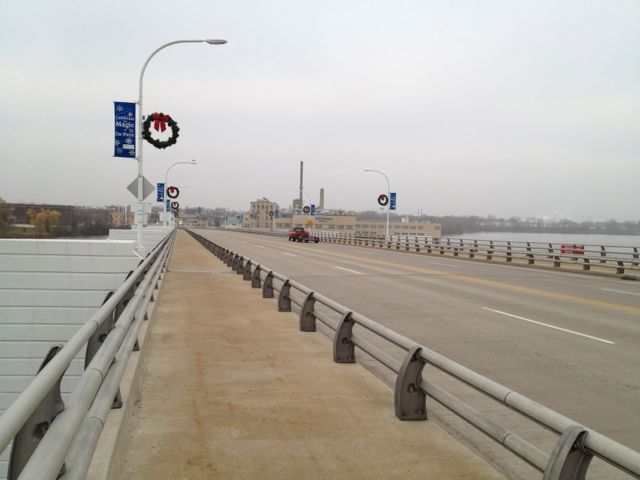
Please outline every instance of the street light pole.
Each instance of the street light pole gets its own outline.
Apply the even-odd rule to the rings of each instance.
[[[387,184],[387,200],[386,225],[386,239],[390,238],[389,237],[389,221],[390,199],[390,183],[388,178],[386,174],[385,175],[382,171],[371,169],[365,169],[364,172],[369,173],[373,172],[374,173],[378,173],[382,175],[383,175],[386,180]]]
[[[193,165],[197,165],[197,162],[193,158],[191,162],[179,161],[181,162],[176,162],[169,166],[165,174],[165,194],[166,196],[166,191],[168,187],[168,174],[171,169],[175,166],[180,164]],[[165,226],[169,225],[168,224],[168,220],[165,220]],[[165,209],[166,211],[166,206]]]
[[[143,237],[143,224],[144,212],[143,203],[144,199],[143,190],[143,144],[142,140],[143,118],[143,84],[144,74],[148,64],[153,57],[161,50],[172,45],[182,43],[205,43],[213,45],[219,45],[227,43],[227,40],[213,39],[205,39],[203,40],[178,40],[167,43],[161,46],[151,53],[145,62],[142,68],[139,79],[139,96],[137,104],[138,108],[138,140],[137,144],[138,176],[137,180],[138,188],[138,196],[137,194],[138,205],[136,218],[137,238],[137,249],[141,252],[143,249],[142,243]]]

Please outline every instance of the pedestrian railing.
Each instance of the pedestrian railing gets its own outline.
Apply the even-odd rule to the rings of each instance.
[[[277,298],[277,309],[283,312],[292,312],[292,303],[299,308],[299,329],[304,332],[314,332],[318,320],[333,331],[333,360],[338,363],[354,363],[356,359],[355,346],[367,353],[396,375],[394,394],[395,415],[402,420],[425,420],[427,416],[426,396],[430,397],[484,433],[543,474],[543,480],[584,479],[593,456],[597,456],[625,473],[640,478],[640,453],[631,449],[457,363],[310,289],[303,285],[216,243],[190,230],[192,236],[251,284],[251,288],[261,288],[263,298]],[[490,398],[559,435],[554,448],[547,453],[423,376],[422,371],[427,362],[446,374],[470,386]],[[366,331],[404,351],[404,359],[400,361],[382,350],[364,337]]]
[[[8,480],[84,479],[87,472],[110,409],[120,406],[119,385],[132,351],[138,347],[137,337],[149,303],[154,299],[154,292],[162,278],[174,236],[170,234],[166,236],[127,278],[120,288],[108,295],[102,306],[64,345],[53,345],[35,378],[0,417],[0,453],[13,441],[9,465]],[[61,401],[60,382],[71,362],[86,345],[85,369],[66,402]]]
[[[566,244],[508,241],[480,240],[443,237],[445,238],[408,235],[393,236],[388,239],[373,237],[361,237],[348,234],[318,231],[312,233],[325,242],[360,246],[392,250],[463,258],[526,265],[543,265],[555,268],[572,267],[588,273],[594,273],[594,269],[600,271],[607,271],[616,275],[640,275],[640,256],[639,247]]]

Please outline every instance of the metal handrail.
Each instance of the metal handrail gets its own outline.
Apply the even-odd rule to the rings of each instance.
[[[109,405],[113,402],[123,367],[117,360],[125,358],[123,346],[128,344],[127,338],[135,340],[140,318],[144,318],[143,310],[151,299],[151,294],[166,263],[170,246],[173,242],[174,234],[170,234],[163,239],[127,279],[87,322],[70,338],[64,346],[34,378],[26,388],[0,417],[0,451],[4,450],[61,377],[70,364],[101,324],[107,320],[115,309],[131,290],[136,291],[120,315],[115,325],[83,373],[68,399],[64,410],[56,417],[22,471],[20,479],[30,479],[57,478],[66,456],[97,394],[105,385],[106,378],[117,378],[115,390],[108,401]],[[67,479],[74,469],[67,465]],[[92,449],[86,461],[87,467],[93,453]],[[76,458],[83,457],[76,453]]]
[[[193,231],[187,230],[194,238],[233,268],[247,280],[252,280],[252,287],[263,286],[263,297],[273,296],[273,291],[279,292],[278,307],[280,311],[291,311],[290,304],[294,303],[300,307],[300,328],[304,331],[315,331],[315,320],[319,320],[334,331],[334,361],[338,342],[357,346],[397,374],[395,395],[396,415],[403,419],[426,419],[426,406],[423,402],[424,416],[405,418],[398,413],[403,393],[400,389],[407,373],[406,368],[411,361],[421,360],[422,365],[429,363],[450,376],[470,386],[487,397],[495,400],[526,418],[530,419],[560,435],[555,447],[549,455],[510,430],[505,428],[450,393],[422,377],[420,368],[413,385],[419,385],[419,391],[429,396],[489,436],[542,473],[545,479],[584,478],[591,457],[595,455],[620,470],[640,478],[640,453],[512,390],[428,348],[423,346],[344,306],[316,293],[307,287],[272,270],[252,260],[211,241]],[[364,328],[407,352],[405,360],[401,363],[349,329],[347,337],[343,327],[345,320]],[[336,323],[316,307],[316,302],[342,316],[342,321]],[[292,289],[306,297],[302,302],[292,295]],[[265,290],[267,279],[278,281],[269,283],[270,293]],[[306,323],[312,316],[312,329]],[[571,470],[576,476],[563,476]]]
[[[448,255],[463,258],[492,261],[499,258],[511,264],[515,260],[525,261],[530,266],[540,262],[552,263],[554,268],[559,268],[563,265],[581,265],[583,272],[593,273],[592,267],[599,267],[615,269],[615,275],[624,275],[630,273],[640,274],[640,247],[607,246],[601,245],[585,245],[532,242],[481,240],[445,237],[434,237],[411,235],[393,236],[388,239],[377,237],[362,237],[350,234],[331,232],[313,232],[323,242],[392,249],[434,255]]]

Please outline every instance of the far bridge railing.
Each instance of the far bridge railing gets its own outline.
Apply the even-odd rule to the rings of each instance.
[[[557,269],[566,268],[591,273],[607,273],[634,279],[634,276],[640,276],[640,247],[634,247],[578,244],[491,240],[482,240],[447,237],[434,237],[410,235],[393,236],[389,238],[365,237],[342,233],[321,231],[311,232],[325,242],[442,256],[446,256],[511,264],[544,266]]]

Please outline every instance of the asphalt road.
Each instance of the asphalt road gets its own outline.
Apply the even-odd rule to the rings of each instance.
[[[640,282],[469,261],[331,244],[291,243],[285,238],[216,230],[197,230],[201,235],[294,279],[320,293],[460,363],[636,450],[640,449]],[[451,382],[447,387],[484,411],[496,411],[496,402],[487,402]],[[523,426],[525,438],[551,445],[556,437]],[[464,439],[490,457],[493,449],[473,434]],[[439,419],[455,433],[465,428],[442,412]],[[497,417],[515,428],[520,424],[508,413],[499,412]],[[510,460],[496,460],[505,470]],[[437,376],[437,372],[425,370],[425,375]]]

